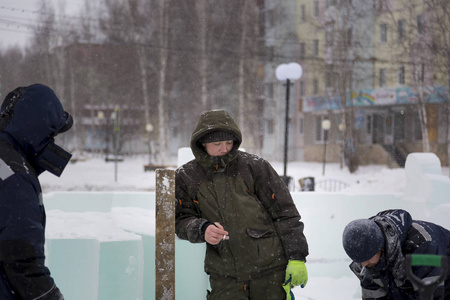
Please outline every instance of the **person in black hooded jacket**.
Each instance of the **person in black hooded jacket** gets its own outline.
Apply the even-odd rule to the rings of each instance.
[[[353,261],[349,267],[360,280],[362,291],[362,299],[375,300],[420,300],[420,294],[407,277],[405,266],[405,255],[410,254],[425,254],[445,256],[450,256],[450,231],[434,223],[412,219],[411,215],[407,211],[400,209],[381,211],[376,215],[368,219],[358,219],[351,222],[345,227],[343,234],[343,247],[347,254]],[[412,268],[413,274],[423,281],[433,281],[442,273],[441,268],[436,266],[418,266]],[[448,272],[445,281],[436,288],[433,299],[439,299],[450,300],[450,272]]]
[[[30,86],[17,88],[6,96],[1,106],[0,115],[0,300],[23,299],[60,300],[64,298],[50,274],[49,269],[44,265],[45,259],[44,251],[46,218],[42,198],[42,193],[38,176],[46,170],[59,177],[72,156],[55,144],[54,136],[70,129],[73,123],[72,117],[65,111],[56,95],[49,87],[39,84],[35,84]]]

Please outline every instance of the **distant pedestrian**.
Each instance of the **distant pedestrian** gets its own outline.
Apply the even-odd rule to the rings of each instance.
[[[350,222],[345,228],[343,235],[343,246],[347,254],[353,261],[349,267],[360,280],[362,289],[362,299],[380,299],[385,300],[420,299],[418,291],[407,277],[405,267],[405,255],[410,254],[428,254],[446,256],[450,256],[450,231],[433,223],[412,219],[411,215],[405,210],[398,209],[383,211],[368,219],[360,219]],[[413,273],[422,280],[433,280],[442,273],[440,267],[419,266],[413,268]],[[434,299],[450,300],[450,272],[448,272],[447,278],[444,283],[435,290]]]
[[[39,84],[18,88],[8,94],[1,105],[0,116],[0,300],[32,299],[47,300],[63,300],[63,296],[51,277],[48,268],[44,265],[45,259],[44,250],[46,217],[42,197],[42,191],[38,177],[42,172],[47,171],[60,176],[71,157],[70,154],[55,144],[54,137],[60,133],[68,130],[72,125],[72,118],[63,108],[58,98],[50,88]]]
[[[220,109],[202,114],[191,137],[191,146],[195,159],[178,168],[176,172],[176,232],[179,238],[195,243],[207,242],[205,270],[210,277],[211,292],[208,292],[207,299],[218,300],[238,300],[242,299],[267,300],[291,299],[290,286],[306,285],[308,277],[305,263],[308,252],[308,247],[299,213],[285,184],[267,161],[257,156],[238,150],[242,140],[241,132],[229,113]]]

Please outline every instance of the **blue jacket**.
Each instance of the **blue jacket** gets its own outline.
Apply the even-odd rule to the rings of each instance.
[[[363,269],[360,263],[353,262],[350,266],[351,269],[360,280],[362,289],[362,299],[376,299],[380,300],[393,299],[398,300],[409,299],[420,300],[419,294],[407,277],[405,266],[405,258],[406,254],[424,254],[443,255],[450,256],[450,231],[442,227],[432,223],[418,220],[413,220],[410,214],[406,211],[398,209],[396,210],[389,210],[381,212],[372,218],[381,229],[385,237],[385,243],[379,263],[375,267],[371,268],[367,267]],[[441,270],[437,267],[419,266],[412,269],[413,273],[418,277],[423,280],[427,278],[432,280],[436,276],[440,276]],[[434,299],[441,299],[444,294],[444,288],[446,288],[446,299],[450,299],[448,294],[448,284],[450,284],[450,271],[444,284],[439,286],[434,293]]]
[[[42,199],[41,187],[37,176],[47,170],[59,176],[70,158],[70,154],[54,144],[54,136],[70,127],[70,116],[65,112],[59,100],[50,88],[39,84],[17,89],[6,97],[1,107],[0,158],[0,299],[4,300],[17,299],[40,299],[44,300],[63,299],[62,295],[53,280],[48,269],[44,264],[45,258],[44,254],[45,228],[46,217]]]

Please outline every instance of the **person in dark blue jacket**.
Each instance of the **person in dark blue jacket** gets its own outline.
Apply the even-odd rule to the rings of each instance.
[[[56,95],[49,87],[39,84],[17,88],[6,96],[1,106],[0,115],[0,300],[30,299],[49,300],[60,300],[64,298],[50,274],[49,270],[44,264],[45,258],[44,251],[46,218],[42,198],[42,192],[38,177],[42,172],[47,171],[59,176],[71,158],[70,154],[55,144],[54,136],[68,130],[72,125],[73,121],[71,116],[65,111]]]
[[[410,299],[419,300],[420,296],[418,291],[407,277],[405,266],[405,255],[410,254],[428,254],[446,256],[450,256],[450,231],[438,225],[428,222],[412,219],[411,215],[405,210],[398,209],[383,211],[368,219],[360,219],[350,222],[345,228],[343,234],[343,248],[353,261],[350,265],[351,269],[359,279],[362,287],[362,299],[393,299],[397,300]],[[412,269],[413,273],[422,280],[434,280],[442,271],[440,267],[418,266]],[[450,272],[448,272],[447,278],[434,292],[434,299],[450,300]]]

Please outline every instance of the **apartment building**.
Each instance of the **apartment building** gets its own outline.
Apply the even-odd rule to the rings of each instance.
[[[298,0],[298,29],[300,61],[304,71],[300,85],[300,97],[301,107],[296,118],[303,121],[304,159],[308,161],[321,161],[325,153],[327,161],[341,161],[348,147],[354,147],[360,164],[388,164],[394,166],[403,166],[406,157],[410,152],[430,151],[436,153],[443,164],[447,165],[448,109],[448,76],[438,66],[442,59],[433,52],[430,46],[440,33],[432,24],[437,21],[436,7],[427,7],[420,1],[386,0],[381,1],[365,0],[356,1],[346,0]],[[330,120],[330,129],[323,127],[322,120]]]

